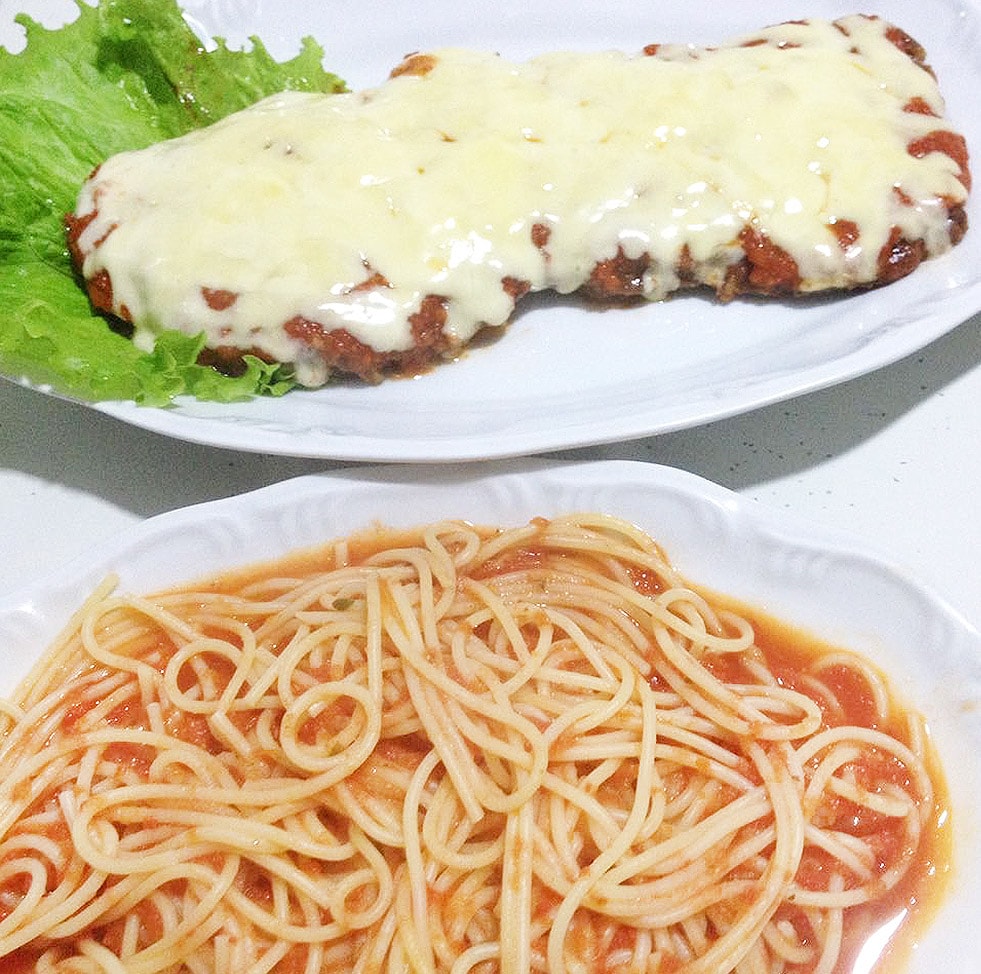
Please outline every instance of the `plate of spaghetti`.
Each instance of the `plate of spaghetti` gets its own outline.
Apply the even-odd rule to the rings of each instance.
[[[182,972],[475,971],[897,972],[967,971],[981,889],[981,705],[981,636],[904,572],[849,541],[765,510],[691,475],[643,463],[505,465],[482,476],[439,476],[403,468],[309,477],[155,518],[64,572],[0,603],[4,663],[0,731],[0,964],[5,972]]]

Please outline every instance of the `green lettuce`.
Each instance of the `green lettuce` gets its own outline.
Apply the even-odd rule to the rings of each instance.
[[[231,50],[220,40],[208,51],[187,24],[174,0],[100,0],[97,7],[78,0],[79,18],[52,31],[24,16],[16,18],[27,30],[26,48],[15,54],[0,48],[0,372],[86,400],[123,399],[163,406],[180,394],[221,401],[283,393],[293,385],[287,370],[250,358],[244,376],[231,378],[194,363],[203,340],[175,333],[161,335],[153,352],[144,354],[93,311],[74,274],[65,243],[63,218],[73,207],[78,189],[93,167],[114,152],[142,147],[210,123],[265,96],[285,89],[341,91],[342,82],[322,68],[323,49],[307,38],[294,58],[278,63],[255,37],[246,50]]]

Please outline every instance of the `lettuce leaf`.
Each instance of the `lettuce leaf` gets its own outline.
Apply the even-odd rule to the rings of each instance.
[[[342,91],[342,81],[322,68],[323,49],[307,38],[293,59],[278,63],[255,37],[246,51],[231,50],[220,40],[208,51],[187,24],[174,0],[99,0],[97,7],[78,0],[79,18],[52,31],[24,16],[16,18],[27,30],[26,48],[15,55],[0,47],[0,372],[85,400],[126,399],[149,405],[163,405],[182,395],[228,402],[254,395],[280,395],[293,385],[287,370],[250,358],[245,375],[231,379],[194,363],[202,340],[174,333],[162,335],[152,353],[143,353],[93,311],[74,274],[64,240],[63,218],[73,207],[79,186],[98,163],[115,152],[142,147],[210,123],[281,89]]]

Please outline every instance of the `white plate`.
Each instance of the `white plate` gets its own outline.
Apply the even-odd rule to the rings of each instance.
[[[602,510],[634,520],[663,543],[673,561],[691,579],[738,597],[870,657],[891,675],[901,693],[926,715],[948,777],[954,816],[956,870],[952,889],[938,917],[916,951],[909,974],[977,974],[976,928],[981,896],[981,634],[902,571],[846,538],[755,504],[695,476],[668,468],[633,461],[551,466],[529,461],[501,465],[482,478],[448,466],[437,471],[394,467],[296,479],[241,496],[165,514],[144,522],[120,541],[100,549],[44,583],[0,599],[1,692],[8,692],[85,596],[109,572],[119,573],[123,588],[144,592],[321,542],[377,522],[404,527],[450,516],[486,523],[519,524],[534,516],[573,510]]]
[[[839,382],[890,363],[932,341],[981,309],[981,206],[975,196],[968,209],[972,229],[954,252],[921,267],[909,278],[881,290],[837,300],[799,304],[742,301],[723,307],[703,296],[683,295],[659,304],[626,310],[588,311],[572,300],[530,302],[500,339],[422,377],[369,388],[346,386],[226,406],[183,400],[170,409],[148,409],[123,401],[95,407],[127,423],[193,442],[257,452],[357,460],[412,461],[502,457],[629,439],[693,426]],[[575,0],[474,0],[465,4],[420,0],[400,6],[340,0],[322,4],[291,0],[184,0],[189,17],[203,31],[237,44],[256,33],[279,58],[294,54],[301,35],[317,36],[326,50],[325,62],[354,88],[377,84],[406,52],[449,44],[488,48],[519,58],[547,49],[606,48],[636,50],[649,41],[711,42],[791,17],[837,16],[856,12],[855,0],[741,0],[737,3],[695,0],[684,3]],[[981,112],[975,95],[981,88],[981,21],[977,0],[921,0],[879,10],[924,44],[947,97],[949,114],[975,149],[981,153]]]

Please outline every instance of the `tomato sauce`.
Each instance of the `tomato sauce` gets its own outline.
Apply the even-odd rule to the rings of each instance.
[[[929,822],[909,870],[899,883],[874,903],[847,910],[843,952],[834,974],[850,974],[864,945],[876,932],[896,924],[885,939],[874,974],[901,974],[913,949],[941,905],[951,871],[952,833],[949,799],[939,763],[932,757],[928,768],[935,791]],[[808,694],[810,685],[804,678],[818,656],[834,648],[792,626],[751,607],[711,593],[712,603],[724,605],[751,621],[759,648],[781,684]],[[821,669],[821,681],[833,692],[834,706],[822,695],[814,695],[828,726],[855,724],[881,730],[901,740],[907,740],[900,701],[890,700],[892,718],[881,727],[869,686],[860,669],[847,665],[848,653],[841,653],[841,661]],[[863,836],[878,834],[880,860],[895,857],[896,832],[880,829],[881,822],[842,800],[837,807],[838,825]],[[501,572],[541,568],[545,563],[544,547],[533,538],[486,563],[473,574],[482,579]],[[417,533],[379,530],[352,537],[348,542],[347,561],[356,565],[383,548],[420,542]],[[766,269],[773,287],[792,279],[794,271],[781,254],[768,248],[765,241],[746,241],[757,250],[759,266]],[[831,860],[816,849],[803,860],[799,877],[806,887],[821,888]],[[330,549],[319,548],[293,556],[288,564],[289,570],[301,573],[331,567]],[[634,566],[629,573],[636,590],[652,596],[663,590],[663,581],[654,573]],[[711,669],[722,679],[748,678],[737,655],[719,655]],[[884,756],[858,773],[902,780],[905,773],[898,761]],[[791,922],[804,938],[812,934],[800,911],[782,908],[781,917]],[[846,246],[858,230],[842,220],[836,236]],[[392,757],[413,766],[418,758],[407,753]],[[225,577],[222,581],[231,590],[246,579]],[[654,689],[668,689],[657,676],[651,681]],[[537,908],[547,912],[548,906],[542,901]],[[685,785],[679,780],[672,785],[679,790]]]
[[[916,140],[909,145],[909,153],[916,158],[921,158],[933,152],[939,152],[948,155],[959,167],[959,178],[967,190],[971,187],[971,178],[968,166],[968,152],[965,139],[959,134],[945,130],[936,130]]]
[[[870,841],[882,866],[904,854],[913,856],[911,866],[900,882],[875,902],[846,910],[843,952],[834,974],[850,974],[863,947],[878,931],[887,931],[874,974],[899,974],[916,943],[940,905],[951,869],[952,845],[949,799],[937,760],[931,757],[928,769],[936,792],[919,849],[903,850],[903,833],[887,826],[882,817],[841,798],[833,805],[831,826]],[[733,610],[752,623],[758,652],[780,685],[813,697],[828,728],[852,723],[882,731],[901,741],[908,741],[904,709],[892,698],[887,713],[881,714],[862,666],[849,666],[849,655],[746,605],[712,594],[711,603]],[[423,759],[427,746],[421,738],[411,735],[380,743],[371,761],[347,779],[352,796],[382,802],[399,802],[401,793],[380,771],[412,771]],[[233,592],[270,578],[299,577],[336,567],[335,548],[322,547],[292,555],[288,559],[215,578],[195,590]],[[569,937],[585,956],[601,955],[631,938],[626,928],[585,912],[570,926]],[[483,564],[474,577],[546,567],[548,558],[545,543],[535,537]],[[418,533],[377,530],[347,540],[343,560],[356,565],[383,548],[419,543]],[[300,741],[309,745],[340,730],[354,711],[354,702],[341,697],[300,728]],[[891,754],[874,753],[852,764],[859,784],[885,780],[907,786],[907,770]],[[804,888],[824,889],[834,862],[824,851],[808,846],[796,877]],[[756,682],[742,654],[721,654],[702,661],[718,679],[733,682]],[[184,714],[175,733],[214,753],[222,748],[202,715]],[[105,756],[145,775],[152,752],[138,745],[115,743]],[[634,782],[627,767],[604,784],[602,798],[615,807],[629,808]],[[42,948],[25,947],[0,961],[2,974],[26,974],[31,971]],[[255,902],[267,902],[272,895],[266,876],[245,870],[236,883]],[[803,911],[785,903],[777,913],[805,942],[816,935]],[[655,596],[665,584],[655,571],[634,567],[628,572],[637,591]],[[552,915],[559,904],[554,894],[539,888],[532,910],[538,919]],[[110,713],[111,722],[127,727],[140,723],[139,709],[123,702]],[[81,722],[94,704],[81,698],[68,706],[65,728]],[[817,659],[833,650],[834,661],[820,667],[820,681],[827,692],[817,692],[811,679]],[[688,782],[685,772],[664,779],[670,795],[682,792]],[[217,682],[230,674],[228,660],[215,656]],[[343,832],[343,824],[325,809],[325,823]],[[149,931],[158,920],[149,910],[140,920]],[[155,646],[159,659],[167,659],[173,647]],[[52,826],[49,837],[63,843],[68,837]],[[107,946],[121,933],[117,927],[106,930]],[[668,689],[656,675],[651,682],[655,689]],[[292,955],[276,971],[291,971]],[[236,715],[236,720],[249,721],[249,715]]]
[[[884,940],[875,966],[869,969],[863,955],[863,969],[879,974],[903,974],[913,949],[942,904],[952,868],[952,832],[949,796],[937,757],[930,753],[927,768],[934,787],[933,805],[918,849],[905,852],[912,860],[908,871],[893,889],[884,892],[876,901],[846,910],[842,953],[834,974],[851,974],[866,943],[877,934]],[[749,606],[713,595],[712,602],[725,604],[753,623],[757,646],[782,685],[812,696],[822,710],[826,727],[850,724],[878,729],[908,744],[904,705],[894,697],[889,700],[889,718],[879,721],[869,685],[860,668],[847,665],[848,653]],[[884,827],[884,819],[841,799],[836,806],[837,818],[831,825],[873,843],[879,862],[896,861],[902,836],[898,830]],[[875,780],[908,783],[904,766],[888,754],[871,755],[856,771],[859,784]],[[807,850],[797,877],[806,888],[826,888],[826,875],[832,859],[819,850]],[[829,706],[826,698],[813,692],[805,678],[820,655],[833,651],[843,659],[820,671],[821,681],[833,691],[836,706]],[[738,679],[742,664],[738,656],[720,656],[710,667],[721,679]],[[802,930],[807,926],[799,913],[784,906],[780,915]]]
[[[798,266],[792,256],[763,234],[751,227],[745,227],[738,236],[749,264],[749,274],[748,279],[754,288],[765,294],[772,294],[795,291],[800,287],[801,277]]]

